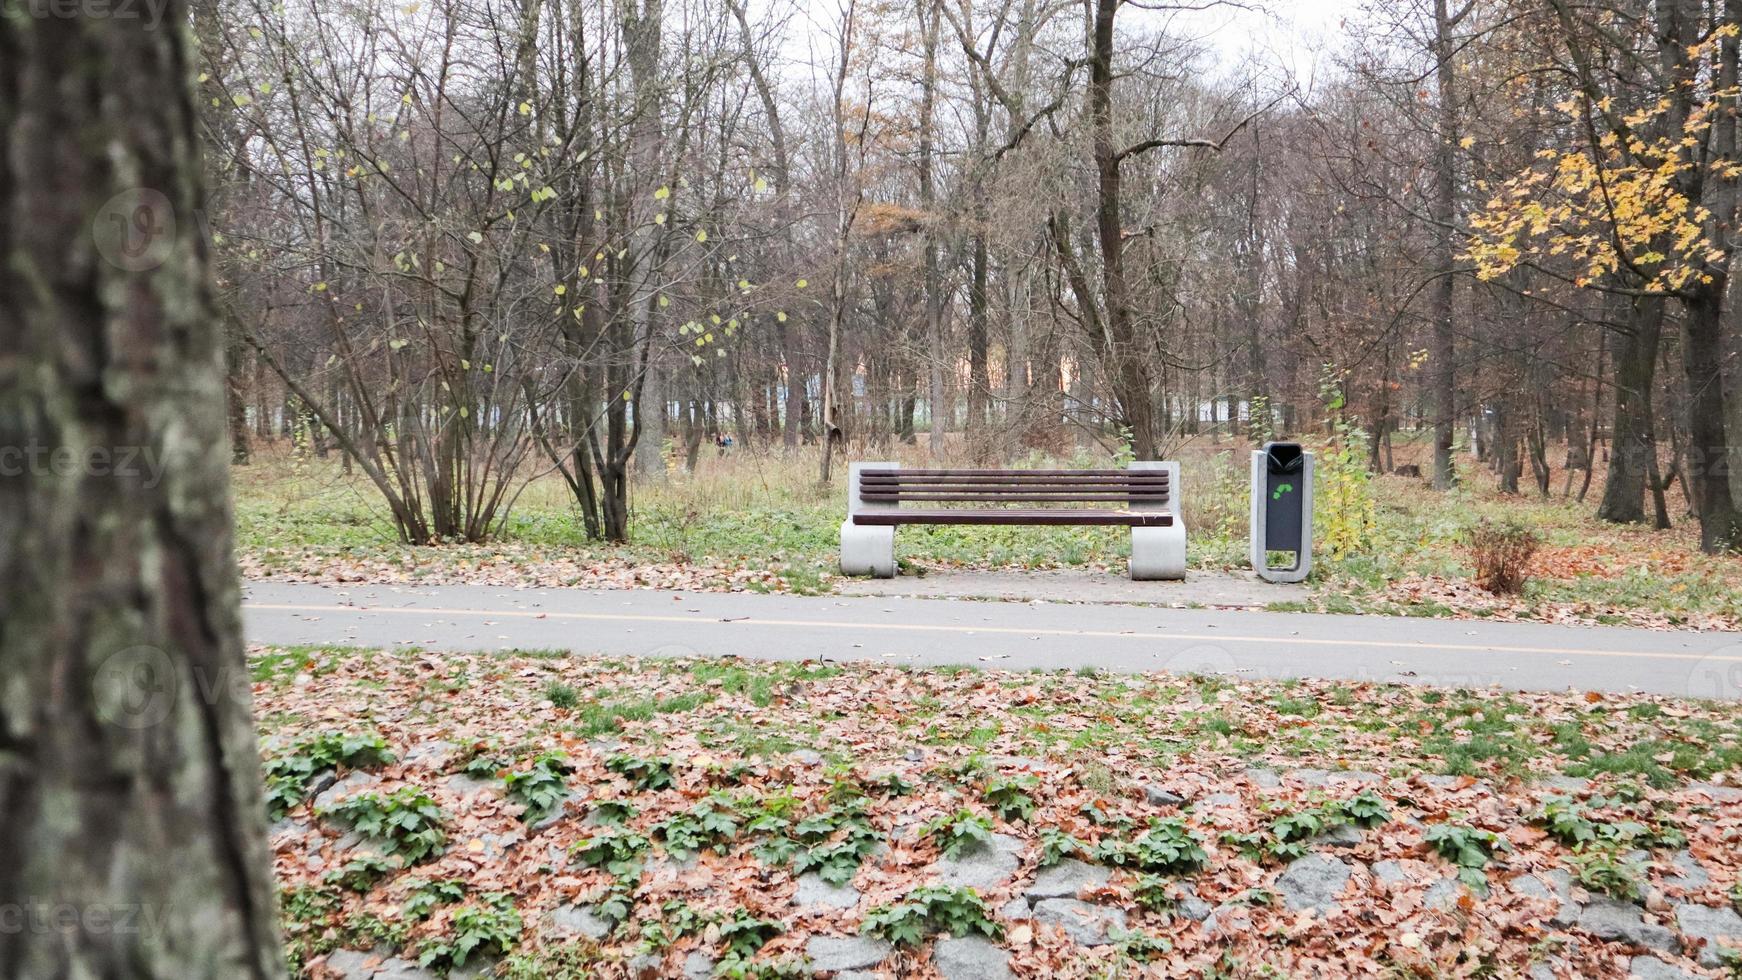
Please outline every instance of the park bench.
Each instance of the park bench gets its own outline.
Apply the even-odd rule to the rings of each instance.
[[[848,484],[848,515],[841,528],[841,568],[844,575],[894,576],[894,528],[910,524],[1069,526],[1102,525],[1130,527],[1132,534],[1130,572],[1132,580],[1183,579],[1186,559],[1186,536],[1178,505],[1180,494],[1179,465],[1172,461],[1140,461],[1124,469],[1071,470],[907,469],[890,462],[851,463]]]

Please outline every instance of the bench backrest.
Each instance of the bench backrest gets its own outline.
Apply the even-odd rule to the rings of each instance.
[[[970,503],[987,505],[1016,503],[1083,504],[1120,507],[1143,505],[1165,507],[1171,502],[1170,472],[1166,469],[1019,470],[974,469],[932,470],[869,467],[857,470],[859,499],[869,505],[895,506],[904,503]]]

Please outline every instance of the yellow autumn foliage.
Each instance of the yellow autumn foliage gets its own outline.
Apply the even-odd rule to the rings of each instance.
[[[1472,230],[1464,257],[1473,262],[1479,279],[1500,277],[1525,259],[1566,255],[1577,265],[1576,284],[1588,285],[1625,267],[1645,278],[1645,288],[1669,293],[1696,281],[1710,281],[1703,268],[1716,252],[1706,233],[1710,212],[1680,190],[1686,168],[1698,165],[1690,149],[1701,144],[1713,114],[1738,94],[1733,90],[1715,94],[1695,109],[1679,131],[1648,139],[1635,134],[1654,127],[1669,108],[1667,99],[1625,116],[1627,139],[1608,132],[1593,145],[1538,151],[1532,165],[1493,188],[1489,201],[1469,219]],[[1585,113],[1609,108],[1572,99],[1554,106],[1565,122],[1579,123]],[[1718,177],[1729,177],[1736,164],[1727,160]]]

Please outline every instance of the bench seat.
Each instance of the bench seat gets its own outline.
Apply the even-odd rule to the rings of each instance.
[[[1178,463],[1143,461],[1124,469],[1065,470],[905,469],[891,463],[852,463],[849,470],[848,515],[842,526],[842,573],[889,577],[894,575],[893,529],[903,525],[1121,526],[1132,529],[1132,574],[1133,579],[1180,578],[1184,576],[1185,534],[1177,505]]]
[[[952,510],[908,510],[862,513],[852,517],[854,524],[873,526],[890,526],[927,524],[1067,526],[1105,526],[1164,527],[1173,525],[1173,514],[1087,509],[996,509],[979,510],[956,509]]]

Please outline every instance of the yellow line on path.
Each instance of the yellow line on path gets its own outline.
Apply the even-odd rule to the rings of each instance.
[[[1187,640],[1214,643],[1315,645],[1320,646],[1376,648],[1409,651],[1433,651],[1528,654],[1695,661],[1742,662],[1742,655],[1639,651],[1613,651],[1552,647],[1432,643],[1398,643],[1368,640],[1210,634],[1148,633],[1121,631],[912,624],[906,623],[746,618],[724,621],[730,624],[810,628],[1036,636],[1051,636],[1153,640]],[[355,613],[383,613],[427,616],[464,616],[617,622],[700,624],[712,621],[691,616],[510,610],[483,610],[421,607],[365,607],[338,605],[244,603],[244,608],[291,612]]]

